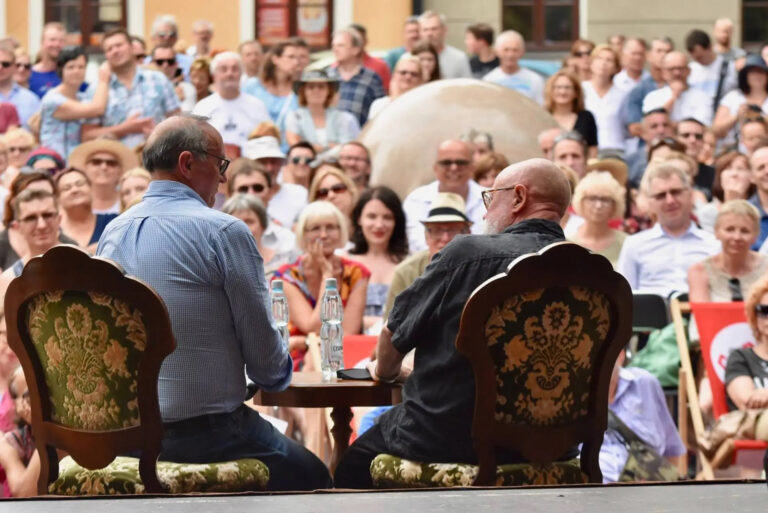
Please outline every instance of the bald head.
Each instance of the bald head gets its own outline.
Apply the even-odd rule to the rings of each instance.
[[[189,151],[196,155],[204,155],[214,141],[222,139],[217,131],[207,122],[207,118],[188,114],[170,117],[158,124],[149,136],[143,151],[143,157],[144,167],[149,171],[163,171],[174,172],[178,163],[178,156],[183,151]]]
[[[492,189],[506,189],[495,194],[486,214],[486,222],[491,233],[498,233],[506,227],[527,219],[539,218],[559,222],[571,202],[571,189],[565,174],[551,161],[541,158],[534,158],[514,164],[504,169],[496,178]]]

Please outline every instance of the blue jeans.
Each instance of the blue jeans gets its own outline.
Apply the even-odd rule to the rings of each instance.
[[[332,487],[332,479],[326,466],[311,452],[282,434],[255,411],[243,405],[231,413],[207,415],[165,425],[160,460],[184,463],[211,463],[246,458],[257,458],[267,465],[270,472],[268,490],[312,490]]]

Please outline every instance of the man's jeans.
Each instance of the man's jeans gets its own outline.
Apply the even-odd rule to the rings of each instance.
[[[164,425],[163,450],[159,460],[183,463],[212,463],[247,458],[258,458],[269,468],[270,474],[268,490],[310,490],[332,487],[332,479],[326,466],[311,452],[283,435],[255,411],[243,405],[232,413],[206,415]]]

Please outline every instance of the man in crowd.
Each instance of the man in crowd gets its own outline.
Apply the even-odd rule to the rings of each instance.
[[[473,222],[472,233],[482,233],[482,222],[484,211],[481,194],[482,188],[472,179],[474,171],[472,160],[472,149],[468,143],[457,140],[447,140],[438,145],[437,158],[433,166],[436,180],[428,184],[419,187],[410,192],[403,202],[403,209],[406,215],[408,241],[411,252],[420,251],[427,248],[424,237],[424,226],[420,223],[428,214],[430,206],[440,192],[451,192],[457,194],[464,199],[466,206],[466,215]]]
[[[540,75],[519,65],[519,61],[525,53],[525,43],[522,37],[518,32],[509,30],[501,33],[496,40],[496,52],[500,62],[499,66],[485,76],[483,80],[489,81],[516,91],[524,95],[542,105],[544,101],[543,95],[544,83]]]
[[[431,11],[426,11],[419,17],[419,21],[421,38],[430,42],[437,50],[441,74],[443,79],[456,78],[468,78],[472,76],[470,67],[466,54],[460,50],[445,43],[447,29],[444,15]]]
[[[31,91],[17,84],[14,80],[15,64],[16,60],[14,52],[10,47],[4,46],[0,46],[0,102],[7,102],[13,105],[17,112],[19,120],[23,126],[28,127],[27,123],[30,117],[38,111],[40,106],[40,98]]]
[[[492,27],[486,23],[478,23],[469,26],[465,34],[465,44],[468,53],[472,56],[469,61],[472,74],[474,78],[482,79],[488,73],[500,65],[500,61],[494,50],[494,31]]]
[[[742,58],[746,56],[746,51],[739,47],[733,47],[731,42],[733,31],[733,22],[728,18],[720,18],[715,21],[713,33],[714,39],[714,51],[728,60],[733,61]]]
[[[211,43],[214,27],[213,23],[207,20],[198,20],[193,24],[192,28],[194,44],[188,47],[185,53],[192,59],[200,57],[209,57],[212,51]]]
[[[667,112],[662,107],[648,112],[644,114],[641,125],[641,139],[645,143],[641,148],[626,156],[625,160],[629,169],[628,182],[634,187],[639,186],[643,174],[648,164],[648,151],[652,143],[657,140],[667,137],[672,137],[673,133],[673,128]]]
[[[739,130],[739,151],[751,157],[755,150],[768,144],[768,124],[764,118],[760,117],[752,117],[742,121]]]
[[[362,25],[358,23],[353,23],[348,27],[357,32],[362,40],[361,59],[362,66],[372,70],[378,75],[382,82],[384,89],[388,91],[390,79],[390,70],[386,63],[383,59],[371,56],[367,51],[366,48],[368,44],[367,33],[367,29]]]
[[[715,169],[711,166],[700,162],[699,158],[704,145],[705,126],[701,122],[694,118],[685,118],[678,123],[676,127],[676,138],[686,146],[686,154],[693,158],[698,165],[698,171],[694,179],[694,184],[704,190],[708,196],[711,196],[711,190],[715,174]]]
[[[310,186],[310,180],[312,173],[311,163],[315,160],[317,154],[313,146],[309,143],[305,141],[301,141],[290,146],[287,154],[286,163],[282,171],[282,175],[283,183],[290,183],[300,185],[308,190]]]
[[[760,233],[755,243],[753,244],[752,249],[756,250],[760,248],[768,236],[768,204],[768,145],[755,150],[750,159],[751,178],[756,188],[756,192],[749,200],[758,210],[761,216],[760,227]]]
[[[561,164],[569,167],[575,171],[577,175],[581,178],[585,175],[587,163],[587,151],[586,142],[578,132],[571,131],[563,133],[555,138],[552,148],[552,160],[557,164]]]
[[[553,160],[552,150],[554,145],[555,139],[563,133],[563,130],[559,127],[555,127],[553,128],[545,129],[536,137],[543,157],[549,160]]]
[[[686,48],[691,57],[690,68],[690,74],[688,78],[688,83],[691,88],[700,90],[706,93],[710,99],[710,108],[714,112],[725,94],[737,87],[737,75],[734,62],[727,60],[713,50],[710,38],[706,32],[699,30],[693,30],[686,37]]]
[[[616,268],[628,281],[633,291],[657,293],[666,296],[674,292],[688,292],[687,272],[690,266],[720,251],[721,245],[713,235],[697,227],[691,218],[694,205],[690,177],[678,167],[668,164],[652,164],[646,170],[641,183],[641,189],[648,199],[650,212],[658,221],[653,227],[625,238]]]
[[[647,44],[642,38],[630,38],[625,41],[621,51],[622,69],[613,79],[613,84],[624,90],[629,91],[633,89],[643,79],[648,77],[649,73],[644,69],[646,60]]]
[[[238,49],[243,63],[243,74],[241,78],[241,89],[248,79],[254,77],[259,77],[261,70],[263,58],[264,56],[261,44],[256,40],[252,40],[241,43]]]
[[[368,188],[369,181],[371,173],[371,163],[369,150],[361,143],[356,141],[352,141],[342,145],[339,155],[339,163],[342,168],[349,177],[355,184],[358,190],[358,196]]]
[[[136,36],[130,36],[131,46],[134,58],[136,59],[137,63],[144,63],[147,56],[147,52],[145,40],[140,37]]]
[[[102,39],[102,47],[112,72],[109,84],[109,95],[106,111],[101,117],[85,121],[82,130],[82,140],[85,141],[105,136],[117,138],[127,146],[132,148],[144,142],[146,137],[155,125],[169,116],[179,112],[179,101],[172,84],[162,73],[137,66],[133,53],[129,35],[122,27],[106,33]],[[87,92],[92,97],[95,93],[95,84]]]
[[[240,86],[242,70],[242,64],[239,54],[232,52],[223,52],[214,57],[210,67],[214,82],[214,93],[198,102],[192,113],[210,118],[210,124],[219,131],[227,145],[238,148],[241,154],[244,150],[249,134],[260,123],[271,119],[262,101],[255,97],[241,92]],[[230,148],[227,154],[239,156],[236,149]]]
[[[152,27],[152,40],[154,46],[162,46],[174,48],[178,40],[178,26],[174,16],[170,15],[160,15],[155,20]],[[189,72],[192,61],[191,57],[182,53],[176,53],[176,60],[183,73],[185,80],[189,80]]]
[[[622,53],[622,49],[626,42],[626,37],[622,34],[612,34],[606,39],[606,43],[619,55]]]
[[[61,80],[57,72],[57,60],[64,43],[65,32],[64,27],[60,22],[49,22],[43,27],[40,52],[40,60],[32,68],[29,80],[29,89],[39,97],[42,98],[48,90],[60,84]]]
[[[689,87],[688,78],[691,71],[688,65],[688,60],[684,53],[677,51],[671,51],[663,59],[663,75],[666,86],[648,93],[643,101],[642,108],[644,112],[662,108],[670,113],[670,118],[674,123],[686,118],[695,118],[707,125],[711,124],[713,113],[711,96],[699,89]]]
[[[182,112],[191,112],[197,102],[196,97],[196,89],[192,84],[183,80],[176,58],[176,53],[171,47],[155,47],[151,54],[152,62],[169,80],[174,85],[177,96],[180,102],[180,108]]]
[[[218,132],[200,117],[176,116],[156,126],[144,149],[144,166],[154,177],[142,202],[109,225],[102,236],[97,253],[120,264],[131,275],[144,280],[164,299],[178,347],[165,361],[160,372],[158,387],[164,430],[161,460],[194,463],[208,463],[255,457],[265,463],[270,472],[269,490],[324,489],[332,484],[325,465],[305,448],[281,434],[256,412],[243,404],[246,390],[245,375],[263,390],[278,391],[286,388],[292,377],[292,360],[272,318],[262,260],[252,234],[243,222],[212,209],[219,184],[227,182],[224,143]]]
[[[387,52],[384,59],[391,71],[393,70],[397,62],[402,55],[411,51],[414,45],[419,41],[420,35],[418,16],[409,16],[404,23],[403,46],[394,48]]]
[[[385,95],[382,81],[376,73],[361,64],[361,58],[363,42],[359,34],[351,29],[342,29],[334,34],[332,44],[333,53],[336,59],[336,65],[327,71],[330,77],[339,79],[340,83],[339,92],[338,108],[352,113],[357,119],[361,127],[367,120],[371,103],[376,99]]]
[[[486,221],[488,236],[458,237],[436,255],[423,275],[398,296],[377,344],[377,359],[368,367],[375,380],[392,381],[402,374],[401,363],[405,355],[415,347],[417,364],[405,384],[402,403],[382,415],[377,423],[356,440],[339,462],[335,475],[337,487],[372,488],[369,465],[378,454],[385,453],[422,462],[477,462],[477,456],[472,442],[471,429],[474,405],[474,375],[467,359],[458,353],[454,345],[462,310],[470,294],[487,279],[505,271],[510,263],[520,255],[537,251],[547,245],[565,239],[558,223],[570,203],[570,187],[563,173],[552,163],[543,159],[531,159],[508,167],[497,176],[491,190],[486,192]],[[499,464],[523,461],[513,453],[499,458]]]
[[[650,48],[646,55],[650,74],[644,78],[632,89],[627,97],[623,113],[624,121],[631,136],[642,137],[640,124],[643,118],[643,113],[648,111],[643,110],[643,101],[647,94],[664,86],[663,69],[663,61],[666,54],[673,50],[674,46],[670,38],[656,38],[651,41]]]
[[[472,222],[466,216],[465,202],[462,197],[454,193],[442,192],[437,194],[430,207],[429,214],[420,222],[424,225],[425,240],[427,249],[414,253],[396,266],[388,291],[384,314],[385,320],[392,308],[395,298],[412,284],[418,277],[422,275],[433,257],[458,235],[463,234],[470,234]]]

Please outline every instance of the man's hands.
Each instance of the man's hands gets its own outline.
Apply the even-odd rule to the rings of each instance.
[[[374,381],[388,383],[403,383],[410,375],[413,369],[406,367],[401,367],[398,375],[394,376],[380,376],[377,372],[377,360],[373,360],[366,365],[366,367]]]

